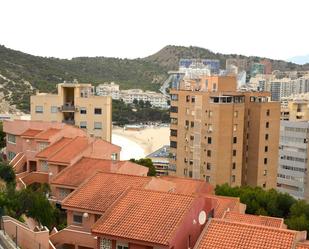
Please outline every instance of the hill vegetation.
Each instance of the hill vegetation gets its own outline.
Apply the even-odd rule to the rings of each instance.
[[[127,59],[100,57],[81,57],[70,59],[47,58],[45,57],[35,56],[0,46],[0,91],[8,102],[17,106],[20,110],[29,111],[29,96],[35,93],[35,89],[45,92],[56,92],[56,83],[76,79],[80,82],[89,82],[96,84],[113,81],[119,83],[122,89],[135,88],[140,88],[146,90],[158,90],[161,84],[166,80],[168,71],[178,69],[179,58],[202,58],[219,59],[221,63],[221,67],[224,68],[226,58],[236,57],[238,55],[226,55],[218,53],[214,53],[207,49],[196,47],[167,46],[158,52],[145,58]],[[309,69],[308,64],[302,66],[283,61],[278,61],[272,60],[274,69],[285,70],[297,70]],[[261,58],[255,57],[249,57],[239,56],[242,58],[248,58],[249,62],[257,61]]]

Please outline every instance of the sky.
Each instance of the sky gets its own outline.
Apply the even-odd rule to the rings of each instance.
[[[192,0],[188,1],[178,0],[62,0],[0,0],[0,43],[7,47],[35,55],[64,58],[70,58],[78,56],[100,56],[130,58],[145,57],[158,51],[167,45],[197,46],[209,49],[215,52],[253,55],[277,59],[285,59],[309,54],[309,33],[308,18],[309,0]]]

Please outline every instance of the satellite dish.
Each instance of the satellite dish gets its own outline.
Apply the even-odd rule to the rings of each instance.
[[[199,214],[198,220],[200,225],[201,225],[205,224],[206,220],[206,216],[207,218],[206,213],[206,212],[202,210]]]

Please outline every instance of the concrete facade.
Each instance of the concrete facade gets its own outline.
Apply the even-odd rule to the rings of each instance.
[[[67,83],[58,84],[58,94],[53,94],[39,93],[35,96],[31,96],[31,120],[44,121],[61,122],[79,127],[86,130],[90,135],[101,138],[107,141],[111,141],[112,117],[111,109],[112,107],[112,99],[108,96],[95,96],[91,84]]]

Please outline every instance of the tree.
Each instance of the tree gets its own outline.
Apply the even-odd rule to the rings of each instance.
[[[135,100],[134,98],[133,103],[135,106],[138,104],[138,100],[136,99]]]
[[[6,135],[3,130],[3,122],[0,122],[0,149],[4,148],[6,145],[6,138],[5,140]]]
[[[131,159],[130,160],[130,161],[135,163],[149,168],[148,174],[146,175],[151,176],[156,176],[156,170],[151,159],[147,158],[142,158],[138,160],[137,160],[133,158]]]
[[[150,102],[150,101],[147,100],[145,103],[145,108],[151,108],[152,106]]]
[[[140,108],[144,108],[145,104],[146,103],[142,100],[139,100],[138,104]]]
[[[13,169],[8,163],[4,161],[0,161],[0,178],[4,180],[7,184],[15,184],[15,173]]]

